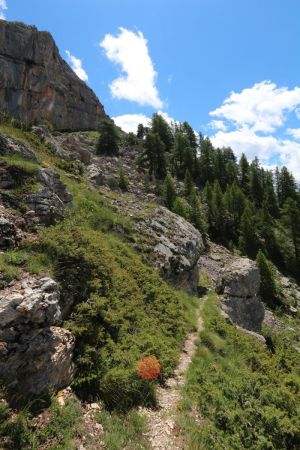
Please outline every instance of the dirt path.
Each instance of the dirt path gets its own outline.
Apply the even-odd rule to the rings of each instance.
[[[154,450],[182,450],[184,445],[180,441],[180,437],[176,435],[176,425],[177,405],[181,398],[180,388],[184,385],[185,375],[187,370],[196,350],[196,343],[199,332],[203,330],[203,322],[201,316],[201,305],[197,312],[197,330],[187,336],[178,365],[174,373],[173,377],[168,379],[165,386],[157,389],[158,410],[148,409],[144,408],[140,410],[148,419],[148,431],[145,435],[149,441]]]

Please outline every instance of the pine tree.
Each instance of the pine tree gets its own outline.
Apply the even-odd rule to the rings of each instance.
[[[166,165],[165,146],[163,142],[157,133],[149,132],[146,136],[144,143],[145,152],[147,160],[149,164],[149,171],[150,175],[154,175],[156,178],[161,179],[165,177],[167,172]]]
[[[258,250],[259,244],[256,227],[256,220],[253,211],[248,204],[244,211],[241,219],[240,232],[239,243],[239,247],[243,254],[248,256],[253,259],[255,258]]]
[[[260,249],[256,258],[256,263],[259,270],[260,275],[261,279],[260,286],[260,293],[263,299],[271,306],[273,306],[278,296],[278,290],[275,279],[275,272],[271,263],[267,259],[264,253]]]
[[[207,224],[204,218],[201,208],[200,202],[195,189],[194,189],[190,197],[189,202],[191,208],[190,213],[190,220],[193,225],[200,231],[202,232],[204,236],[206,235],[207,231]]]
[[[139,125],[138,123],[137,132],[137,138],[142,139],[143,139],[146,133],[145,132],[145,128],[143,124],[141,122]]]
[[[129,182],[128,178],[125,173],[122,167],[121,169],[120,167],[119,171],[118,176],[119,174],[119,182],[118,182],[120,189],[126,191],[128,190]]]
[[[177,193],[176,194],[176,189],[174,180],[170,174],[168,173],[164,181],[163,188],[163,199],[166,206],[170,209],[172,209]]]
[[[292,240],[294,248],[295,258],[298,265],[300,262],[300,211],[298,207],[297,203],[293,198],[288,198],[285,203],[282,210],[282,222],[288,229],[291,235]]]
[[[181,197],[176,197],[175,201],[174,201],[172,210],[174,213],[179,215],[187,220],[191,219],[190,218],[190,207],[186,201],[186,200]]]
[[[253,162],[252,162],[250,166],[249,179],[250,194],[253,201],[256,207],[256,208],[260,208],[262,206],[263,198],[263,188],[262,171],[259,165],[259,161],[256,157]]]
[[[190,171],[187,169],[185,173],[184,184],[184,194],[186,198],[190,197],[190,194],[191,196],[193,190],[195,187]]]
[[[155,113],[152,117],[151,130],[152,133],[157,133],[161,140],[164,144],[166,152],[170,152],[174,141],[172,132],[171,128],[165,119],[159,114]]]
[[[198,146],[197,141],[196,135],[193,129],[189,124],[189,123],[185,121],[185,122],[182,123],[180,128],[182,133],[188,138],[189,142],[189,146],[194,150],[194,154],[196,155],[196,151]]]
[[[249,164],[247,159],[244,153],[242,153],[239,163],[239,181],[241,188],[245,194],[249,194]]]
[[[116,128],[113,121],[109,119],[105,119],[100,122],[99,129],[99,136],[96,147],[96,153],[99,155],[115,156],[118,155],[119,149],[119,141],[120,139]]]

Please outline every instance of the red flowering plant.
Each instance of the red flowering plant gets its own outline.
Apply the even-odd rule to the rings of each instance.
[[[141,379],[155,379],[159,376],[161,369],[161,367],[156,357],[154,356],[145,356],[140,359],[137,365],[137,372]]]

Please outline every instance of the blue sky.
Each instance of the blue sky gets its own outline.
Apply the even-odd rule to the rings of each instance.
[[[287,165],[300,180],[300,33],[300,0],[66,0],[0,0],[0,8],[7,20],[19,20],[51,32],[63,56],[95,91],[110,116],[114,117],[117,123],[128,129],[158,110],[163,112],[166,117],[182,121],[187,120],[196,130],[209,134],[216,145],[231,145],[239,155],[243,150],[251,158],[257,154],[264,164],[271,165],[275,162]]]

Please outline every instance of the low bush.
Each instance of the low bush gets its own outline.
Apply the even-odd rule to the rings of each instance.
[[[201,340],[195,357],[189,369],[185,388],[180,421],[187,440],[187,448],[192,450],[209,448],[234,450],[247,449],[255,450],[270,449],[298,449],[300,444],[300,416],[299,412],[300,396],[299,355],[288,337],[284,335],[273,337],[273,352],[254,338],[244,334],[226,322],[220,315],[214,299],[210,298],[203,308],[206,329],[200,335]],[[197,414],[202,418],[196,422]]]

